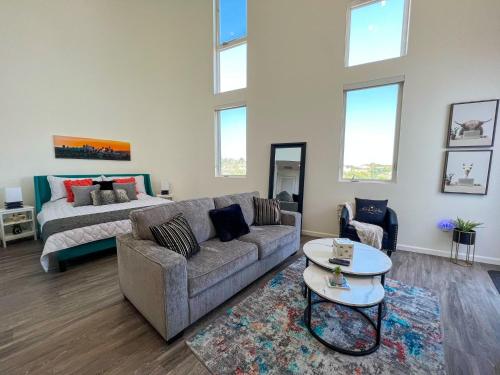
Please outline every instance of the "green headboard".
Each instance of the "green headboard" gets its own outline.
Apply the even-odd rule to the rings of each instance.
[[[50,200],[51,196],[51,192],[49,184],[46,176],[34,176],[35,207],[37,213],[41,212],[42,205]],[[150,176],[149,174],[138,174],[128,173],[126,174],[106,174],[103,176],[124,176],[122,177],[131,176],[144,176],[144,181],[146,192],[149,195],[153,196],[153,193]],[[57,177],[78,178],[90,178],[99,177],[103,174],[87,174],[85,175],[53,175]]]

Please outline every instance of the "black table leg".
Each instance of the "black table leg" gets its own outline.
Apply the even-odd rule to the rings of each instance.
[[[375,341],[373,345],[367,349],[363,350],[352,350],[341,347],[327,341],[318,335],[313,329],[311,325],[312,315],[312,305],[320,303],[335,303],[333,302],[322,299],[317,301],[312,302],[312,290],[307,287],[307,306],[304,312],[304,320],[311,335],[324,345],[333,350],[347,355],[358,356],[362,356],[370,354],[374,352],[379,348],[381,340],[382,312],[382,307],[383,301],[377,304],[377,318],[376,323],[365,313],[358,308],[345,305],[341,305],[358,313],[368,321],[375,330],[376,334]]]

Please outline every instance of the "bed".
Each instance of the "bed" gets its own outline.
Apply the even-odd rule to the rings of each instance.
[[[35,208],[37,213],[38,227],[40,237],[44,242],[44,246],[40,261],[42,266],[45,271],[58,269],[64,272],[68,260],[80,257],[85,255],[110,249],[116,247],[116,236],[131,232],[131,225],[128,215],[131,210],[154,205],[168,204],[172,202],[161,198],[154,197],[149,174],[106,174],[115,177],[143,176],[144,182],[144,193],[138,193],[138,199],[125,203],[120,203],[103,206],[91,206],[73,207],[73,203],[69,203],[63,198],[51,202],[51,191],[47,176],[34,176],[35,198]],[[103,175],[55,175],[56,177],[71,178],[98,178]]]

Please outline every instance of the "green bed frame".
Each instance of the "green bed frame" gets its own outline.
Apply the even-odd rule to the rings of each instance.
[[[116,237],[105,239],[88,243],[73,247],[57,252],[57,258],[60,271],[65,271],[67,262],[68,260],[94,253],[110,249],[116,247]],[[51,195],[50,186],[47,179],[47,176],[34,176],[35,208],[37,214],[40,212],[44,203],[50,201]],[[149,174],[106,174],[103,176],[118,176],[122,177],[131,176],[144,176],[144,182],[147,195],[154,195]],[[102,174],[84,175],[53,175],[57,177],[78,178],[92,178],[102,176]]]

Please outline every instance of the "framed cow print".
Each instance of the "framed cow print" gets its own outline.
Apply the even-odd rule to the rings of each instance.
[[[451,105],[447,142],[447,148],[486,147],[492,147],[494,144],[496,125],[498,119],[499,99],[459,103],[455,103]]]

